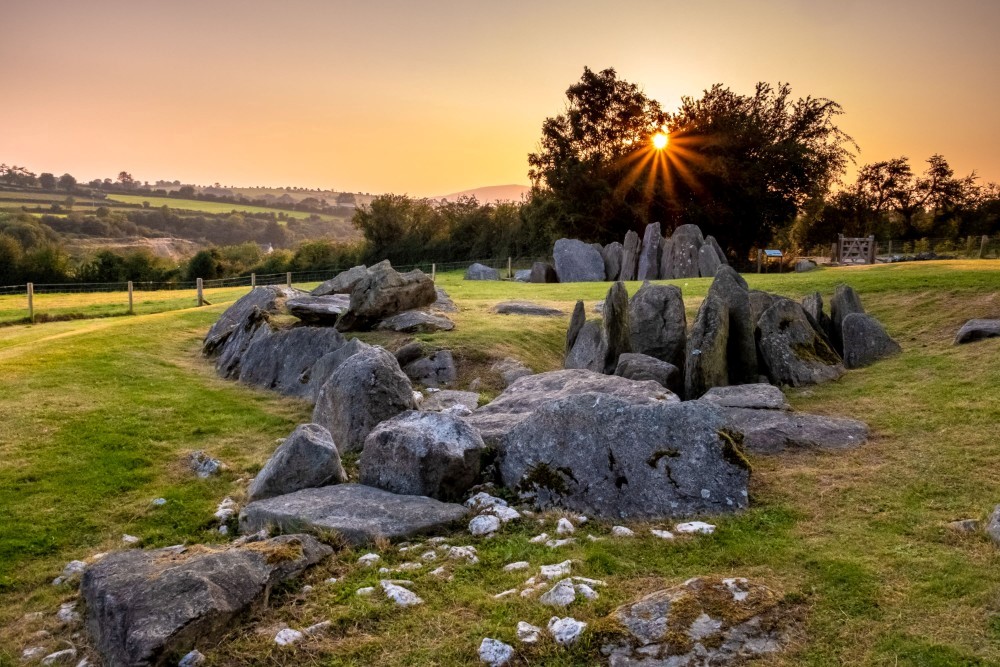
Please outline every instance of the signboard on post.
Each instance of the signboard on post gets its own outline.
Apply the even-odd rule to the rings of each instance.
[[[767,258],[783,258],[783,251],[776,249],[765,249],[764,252]]]

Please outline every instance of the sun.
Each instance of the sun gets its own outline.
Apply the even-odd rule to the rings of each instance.
[[[660,150],[664,149],[668,142],[668,136],[662,132],[658,132],[652,136],[652,142],[655,149]]]

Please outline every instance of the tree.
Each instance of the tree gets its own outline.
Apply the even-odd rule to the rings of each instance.
[[[135,180],[129,172],[125,171],[121,171],[118,175],[117,182],[121,184],[125,189],[132,189],[135,185]]]
[[[213,249],[199,251],[189,260],[187,268],[187,279],[194,282],[197,278],[208,279],[214,279],[218,277],[221,269],[217,252]]]
[[[57,182],[56,178],[53,174],[45,172],[39,175],[38,180],[41,187],[46,190],[51,190],[55,189]]]
[[[59,178],[58,185],[60,188],[70,192],[75,188],[77,184],[77,180],[73,176],[68,173],[65,173]]]

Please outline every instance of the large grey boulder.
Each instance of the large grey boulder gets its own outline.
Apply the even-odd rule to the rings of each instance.
[[[558,283],[558,277],[554,269],[550,264],[543,262],[534,262],[532,266],[530,275],[529,282],[534,283]]]
[[[759,334],[758,350],[760,354],[760,360],[773,384],[797,386],[821,383],[839,378],[845,371],[840,358],[813,327],[800,304],[785,298],[778,298],[761,316],[758,322]]]
[[[711,277],[715,276],[718,269],[722,264],[717,253],[712,245],[704,243],[699,250],[698,261],[699,273],[701,277]]]
[[[488,445],[495,445],[503,435],[525,419],[530,419],[537,410],[548,403],[565,397],[587,393],[609,394],[633,404],[649,404],[663,402],[679,403],[678,397],[655,382],[630,380],[625,378],[579,369],[571,369],[530,375],[517,380],[489,404],[481,407],[464,419],[478,429]]]
[[[632,352],[629,316],[629,297],[623,282],[614,282],[607,294],[602,315],[603,331],[607,349],[603,372],[610,374],[614,373],[620,354]]]
[[[479,263],[474,263],[468,267],[463,278],[466,280],[488,280],[495,281],[500,280],[500,272],[496,269],[484,265]]]
[[[720,299],[725,305],[728,311],[728,334],[726,360],[729,384],[739,384],[755,382],[758,377],[758,369],[755,334],[756,322],[753,318],[753,313],[747,283],[732,267],[720,265],[708,293]]]
[[[746,507],[749,467],[731,438],[723,433],[725,423],[718,409],[701,402],[638,404],[603,394],[582,394],[550,402],[534,411],[530,419],[523,420],[506,434],[500,447],[499,468],[503,484],[541,507],[556,507],[608,519],[631,519],[730,513]]]
[[[660,222],[655,222],[647,225],[644,232],[636,277],[639,281],[660,279],[660,264],[662,236]]]
[[[636,279],[638,268],[639,257],[641,249],[641,242],[637,233],[630,229],[626,234],[623,246],[622,264],[619,276],[619,279],[623,281],[631,281]]]
[[[700,276],[699,263],[699,252],[705,241],[700,228],[692,224],[685,224],[676,228],[670,238],[668,246],[670,252],[669,257],[665,254],[662,260],[663,268],[669,271],[669,275],[660,276],[665,279],[695,278]]]
[[[842,331],[844,319],[851,313],[865,313],[859,297],[852,287],[845,284],[836,286],[834,295],[831,301],[832,341],[835,349],[839,354],[843,355],[843,342]]]
[[[348,481],[337,448],[328,430],[316,424],[302,424],[295,429],[275,451],[250,485],[247,498],[252,501],[293,492],[301,489],[341,483]]]
[[[326,381],[338,367],[351,357],[363,351],[369,350],[373,347],[355,338],[347,340],[343,345],[320,357],[311,368],[300,376],[299,380],[305,384],[306,392],[304,396],[314,402]]]
[[[252,610],[264,604],[272,587],[298,574],[332,553],[332,549],[307,535],[288,535],[240,547],[213,546],[195,549],[176,547],[147,551],[129,550],[109,554],[86,569],[82,577],[81,592],[87,607],[86,624],[93,644],[109,667],[140,665],[160,666],[176,664],[176,658],[195,648],[214,644],[233,629],[234,622]]]
[[[624,249],[623,245],[616,241],[604,246],[602,252],[602,256],[605,266],[605,279],[609,281],[618,281],[621,273]]]
[[[333,486],[306,489],[293,493],[250,503],[244,507],[239,516],[240,531],[246,535],[267,528],[276,528],[280,530],[315,530],[336,531],[351,545],[361,545],[373,542],[376,538],[400,539],[440,530],[465,517],[466,509],[462,505],[446,503],[423,496],[401,495],[358,484],[341,484]]]
[[[564,359],[564,368],[571,369],[584,369],[603,374],[609,355],[609,350],[602,323],[594,320],[584,322],[574,339],[573,345]]]
[[[429,355],[419,357],[402,365],[401,370],[410,380],[426,387],[438,387],[451,385],[457,378],[457,369],[452,352],[448,350],[437,350]]]
[[[683,392],[683,373],[674,365],[645,354],[635,353],[624,353],[619,356],[614,375],[637,381],[652,380],[673,392],[679,394]]]
[[[343,294],[332,294],[334,295],[318,296],[306,295],[290,299],[285,303],[290,314],[309,324],[325,326],[335,325],[340,316],[349,308],[350,298]]]
[[[603,281],[605,276],[604,261],[599,251],[591,245],[576,239],[568,239],[564,238],[556,241],[553,252],[556,273],[560,283],[575,282],[598,282]]]
[[[614,611],[603,626],[610,635],[621,634],[621,641],[609,644],[609,667],[694,667],[740,665],[748,660],[782,650],[788,641],[793,618],[783,607],[781,595],[763,585],[740,578],[696,577],[676,586],[651,593]]]
[[[513,280],[517,282],[526,283],[531,282],[531,269],[519,269],[514,271]]]
[[[760,454],[772,454],[790,450],[812,449],[831,450],[844,450],[856,448],[868,441],[869,427],[862,422],[851,419],[824,416],[781,410],[742,408],[723,408],[722,412],[729,428],[743,435],[742,445],[748,451]]]
[[[677,286],[657,285],[645,282],[631,298],[629,304],[629,319],[632,351],[649,355],[683,370],[685,354],[687,320],[681,291]]]
[[[728,385],[729,381],[727,361],[727,352],[729,332],[729,310],[725,302],[718,296],[710,292],[700,307],[687,343],[684,365],[685,379],[685,398],[696,399],[712,387]]]
[[[218,355],[224,345],[235,331],[244,327],[255,311],[269,315],[282,313],[287,300],[305,294],[298,290],[281,286],[263,286],[254,288],[227,308],[206,334],[203,343],[203,353],[210,357]]]
[[[721,265],[728,265],[728,260],[723,250],[713,235],[707,235],[704,240],[705,244],[712,246],[718,258]]]
[[[311,291],[312,296],[324,296],[334,294],[342,294],[349,295],[357,283],[367,275],[367,267],[364,265],[359,265],[351,268],[338,274],[333,278],[322,283]]]
[[[404,333],[429,333],[437,331],[450,331],[454,329],[454,323],[448,318],[443,315],[437,315],[421,310],[408,310],[387,318],[378,323],[376,329],[394,331]]]
[[[959,330],[953,344],[963,344],[993,337],[1000,337],[1000,319],[972,319],[963,324]]]
[[[458,417],[438,412],[407,412],[384,422],[374,429],[367,439],[360,460],[360,483],[399,494],[426,496],[442,500],[461,501],[468,490],[477,482],[486,446],[477,431]]]
[[[794,272],[807,272],[812,271],[818,268],[817,262],[807,259],[799,259],[794,266]]]
[[[337,328],[342,331],[367,329],[384,319],[403,311],[417,309],[433,304],[438,298],[433,281],[419,269],[405,273],[396,272],[386,261],[368,269],[365,276],[357,283],[352,291],[349,309],[341,316],[337,323]]]
[[[372,347],[350,357],[333,372],[320,391],[314,409],[312,421],[328,429],[341,452],[359,451],[363,446],[366,437],[378,424],[404,411],[415,409],[412,386],[409,379],[401,370],[394,356],[381,347]]]
[[[860,368],[892,355],[899,354],[902,350],[899,344],[889,336],[880,322],[870,315],[859,313],[850,313],[843,319],[841,332],[844,351],[843,360],[846,368]]]
[[[491,309],[494,313],[508,315],[519,315],[549,317],[561,316],[566,314],[559,309],[539,304],[526,301],[508,301],[497,304]]]
[[[749,384],[710,388],[701,398],[702,401],[710,402],[720,407],[771,410],[790,410],[791,407],[781,389],[773,385],[765,383],[754,383]]]

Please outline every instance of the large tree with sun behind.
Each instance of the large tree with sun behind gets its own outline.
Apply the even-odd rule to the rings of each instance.
[[[530,175],[539,195],[555,200],[559,227],[564,233],[603,243],[621,239],[629,228],[641,232],[642,225],[659,220],[668,231],[684,223],[698,224],[705,233],[713,234],[738,260],[746,257],[750,247],[768,244],[777,230],[788,225],[809,200],[825,196],[844,170],[852,155],[853,141],[834,124],[842,108],[832,100],[810,97],[793,99],[789,85],[758,84],[752,95],[741,95],[717,83],[697,98],[685,97],[678,112],[665,115],[659,103],[645,95],[637,85],[619,79],[613,68],[596,73],[585,67],[581,80],[568,89],[566,112],[544,121],[539,151],[529,156]]]

